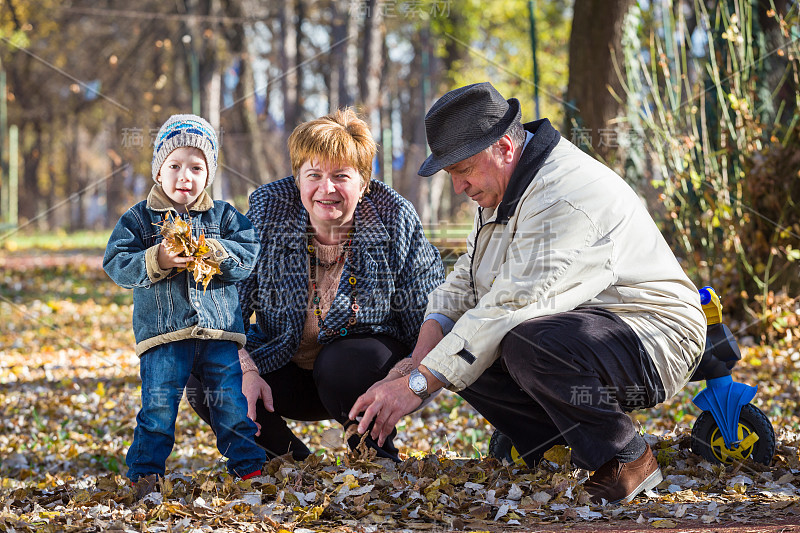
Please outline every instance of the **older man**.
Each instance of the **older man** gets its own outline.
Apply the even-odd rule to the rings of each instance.
[[[431,154],[418,171],[424,177],[443,169],[451,175],[456,193],[466,192],[479,206],[466,251],[444,283],[432,293],[412,358],[416,368],[410,376],[376,384],[354,403],[351,419],[362,413],[358,430],[365,432],[374,418],[371,436],[384,440],[400,417],[412,411],[432,392],[444,386],[456,391],[512,441],[528,465],[534,465],[552,444],[570,445],[574,464],[594,472],[585,485],[595,503],[629,501],[663,479],[649,446],[635,428],[625,411],[657,405],[686,385],[703,352],[706,324],[696,289],[686,276],[639,198],[620,177],[561,137],[545,118],[522,126],[519,101],[502,97],[490,83],[479,83],[448,92],[433,105],[425,119]]]

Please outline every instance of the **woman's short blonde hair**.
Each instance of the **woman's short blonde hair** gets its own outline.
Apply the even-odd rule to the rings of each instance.
[[[366,122],[359,117],[352,108],[348,107],[317,119],[306,122],[297,126],[289,137],[288,144],[293,172],[296,180],[301,167],[306,161],[328,161],[346,166],[351,166],[357,170],[366,186],[365,192],[369,192],[369,184],[372,172],[374,158],[377,152],[377,145]]]

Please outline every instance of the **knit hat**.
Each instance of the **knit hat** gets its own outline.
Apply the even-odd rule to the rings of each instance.
[[[171,152],[180,147],[193,147],[202,151],[206,161],[208,173],[206,187],[210,187],[214,179],[218,163],[218,140],[215,131],[205,119],[193,114],[183,114],[179,115],[172,115],[161,127],[156,137],[152,165],[152,176],[155,182],[164,162]]]

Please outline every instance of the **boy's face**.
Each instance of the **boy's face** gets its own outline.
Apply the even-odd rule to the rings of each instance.
[[[202,151],[193,147],[180,147],[171,152],[163,164],[157,177],[158,181],[178,212],[187,212],[198,198],[204,189],[207,181],[208,173],[206,162]]]

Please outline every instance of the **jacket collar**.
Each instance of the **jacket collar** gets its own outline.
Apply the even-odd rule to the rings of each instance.
[[[547,158],[558,143],[561,137],[560,133],[552,126],[547,118],[525,124],[524,129],[534,134],[521,156],[512,174],[502,200],[497,209],[495,222],[506,224],[515,211],[520,200],[539,170],[544,164]]]
[[[148,195],[147,200],[146,207],[154,211],[159,212],[176,211],[172,203],[160,184],[155,184]],[[205,212],[213,208],[213,199],[204,189],[194,204],[189,211]]]
[[[382,242],[389,241],[390,237],[379,214],[375,205],[367,194],[358,205],[354,215],[356,231],[356,241],[365,244],[374,244]]]

